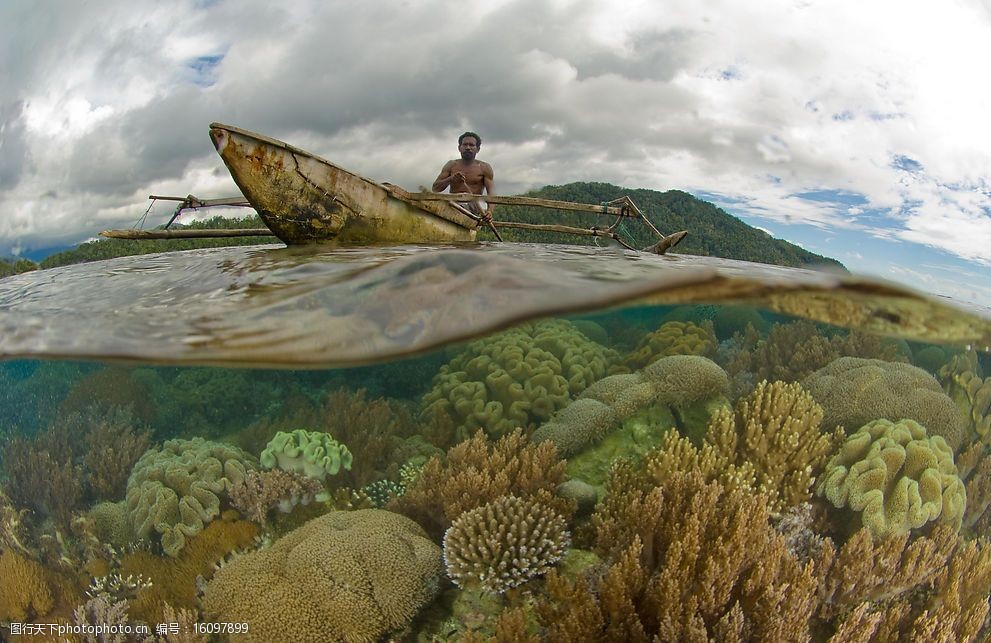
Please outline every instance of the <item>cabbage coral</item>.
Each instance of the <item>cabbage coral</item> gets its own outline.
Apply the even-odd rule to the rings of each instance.
[[[830,461],[816,491],[838,508],[848,507],[860,513],[863,524],[876,536],[901,535],[933,521],[959,530],[966,506],[966,491],[954,463],[952,450],[940,436],[928,436],[925,427],[912,420],[890,421],[881,419],[867,424],[848,437],[838,453]]]

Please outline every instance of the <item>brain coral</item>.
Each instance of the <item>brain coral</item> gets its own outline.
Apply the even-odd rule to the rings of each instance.
[[[605,376],[609,368],[618,358],[618,354],[588,339],[568,321],[549,320],[521,326],[495,336],[475,341],[443,367],[434,380],[433,387],[423,398],[425,417],[451,422],[469,435],[479,428],[496,438],[518,427],[530,428],[547,419],[593,382]]]
[[[816,492],[825,497],[836,507],[848,507],[860,512],[863,524],[876,536],[902,535],[931,521],[960,529],[966,504],[966,491],[953,460],[953,453],[943,438],[938,436],[928,437],[925,427],[912,420],[891,421],[880,419],[869,423],[847,438],[840,450],[829,462]]]
[[[639,369],[662,357],[674,355],[700,355],[715,356],[717,342],[711,321],[704,321],[699,325],[685,321],[667,321],[655,331],[645,336],[631,353],[627,354],[624,361],[632,369]]]
[[[190,440],[175,439],[167,441],[159,448],[148,450],[136,463],[128,481],[126,497],[127,510],[135,534],[140,538],[149,538],[154,533],[159,534],[163,551],[170,556],[176,556],[185,544],[187,538],[199,533],[205,525],[220,514],[221,505],[232,485],[243,481],[247,469],[256,469],[254,458],[238,448],[198,438]]]
[[[570,543],[570,537],[563,517],[548,507],[532,499],[521,499],[514,496],[503,496],[477,508],[464,513],[454,520],[444,537],[444,559],[449,576],[459,587],[477,587],[489,592],[502,593],[546,572],[561,559]]]
[[[850,429],[861,426],[873,420],[884,418],[889,420],[912,419],[926,427],[930,434],[942,436],[955,451],[960,447],[963,436],[961,419],[953,402],[945,393],[932,375],[909,364],[842,356],[805,378],[802,385],[824,409],[823,426],[830,427],[840,425]]]
[[[441,551],[412,520],[384,510],[368,509],[355,511],[337,511],[326,514],[283,536],[269,547],[238,557],[220,569],[207,586],[203,598],[203,612],[218,620],[249,623],[248,641],[326,641],[369,642],[381,640],[387,633],[404,628],[434,596],[442,570]]]

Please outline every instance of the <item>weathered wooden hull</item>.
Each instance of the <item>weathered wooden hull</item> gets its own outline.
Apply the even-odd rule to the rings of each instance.
[[[402,197],[402,190],[395,190],[337,166],[321,158],[277,140],[255,133],[219,123],[212,123],[209,134],[239,188],[271,231],[286,244],[329,243],[344,245],[365,245],[377,243],[400,243],[468,241],[475,239],[477,223],[448,202],[414,202]]]

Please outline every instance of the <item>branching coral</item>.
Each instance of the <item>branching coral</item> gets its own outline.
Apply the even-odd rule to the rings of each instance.
[[[96,422],[88,435],[88,449],[81,460],[86,474],[86,481],[94,499],[105,500],[121,500],[126,492],[127,481],[133,466],[149,447],[151,435],[149,431],[135,431],[131,414],[123,409],[115,409]]]
[[[428,423],[453,423],[465,437],[480,428],[495,438],[508,433],[519,427],[530,429],[547,419],[593,382],[605,376],[618,357],[615,352],[589,340],[567,321],[551,320],[521,326],[495,336],[473,342],[446,365],[434,379],[434,388],[423,397],[423,416]]]
[[[2,458],[7,476],[5,487],[11,499],[17,506],[28,508],[44,516],[50,516],[62,530],[67,530],[71,522],[72,512],[80,506],[85,492],[84,472],[82,467],[74,463],[71,455],[53,454],[42,447],[41,443],[16,436],[5,445]]]
[[[552,443],[531,444],[522,431],[517,430],[492,443],[481,430],[471,438],[451,448],[445,460],[435,457],[428,461],[420,475],[404,494],[389,504],[388,508],[411,517],[436,536],[442,534],[457,516],[502,496],[511,495],[526,499],[532,498],[544,503],[566,516],[570,516],[574,509],[570,502],[556,497],[555,490],[564,479],[565,462],[559,459]]]
[[[503,496],[472,510],[465,512],[455,519],[445,535],[443,545],[444,559],[448,575],[460,587],[480,588],[488,592],[501,593],[544,574],[560,560],[570,543],[570,538],[564,518],[552,509],[534,500],[525,500],[512,496]]]
[[[815,606],[816,579],[812,565],[801,567],[787,550],[784,539],[770,527],[763,498],[741,489],[731,490],[716,482],[706,483],[700,471],[673,474],[664,485],[645,492],[614,491],[622,497],[613,506],[631,503],[625,509],[600,521],[598,547],[614,561],[599,584],[591,577],[571,582],[552,576],[548,583],[548,597],[539,601],[537,610],[551,640],[563,640],[564,636],[579,634],[586,640],[625,641],[672,640],[805,640],[809,637],[808,616]],[[635,521],[622,523],[615,516],[638,516]]]
[[[222,500],[226,500],[231,486],[243,480],[247,470],[256,468],[254,458],[235,447],[195,438],[191,440],[168,440],[160,448],[147,451],[135,465],[128,483],[126,497],[127,506],[135,534],[141,538],[149,538],[153,535],[160,535],[162,548],[169,556],[176,556],[186,542],[187,538],[200,532],[204,526],[220,514]]]
[[[921,369],[907,364],[849,357],[841,357],[803,379],[803,384],[825,411],[824,422],[826,426],[843,426],[850,430],[854,430],[873,420],[882,419],[892,420],[911,419],[926,427],[930,435],[942,436],[954,451],[961,446],[963,437],[961,421],[956,407],[933,377]]]
[[[247,518],[261,525],[265,525],[268,512],[276,508],[286,514],[296,506],[308,504],[325,489],[317,479],[307,477],[297,473],[276,469],[264,471],[247,471],[243,480],[233,484],[228,492],[231,505],[238,510]]]
[[[697,324],[686,321],[667,321],[655,331],[642,338],[636,348],[624,357],[624,363],[631,369],[638,370],[663,357],[674,355],[693,355],[714,357],[717,343],[711,320]]]
[[[220,569],[206,588],[202,608],[209,619],[250,623],[246,641],[375,641],[408,625],[419,610],[433,598],[442,569],[440,548],[429,540],[417,525],[406,518],[378,509],[328,513],[283,536],[269,547],[237,557]]]
[[[17,554],[10,550],[0,552],[0,596],[0,622],[28,622],[47,615],[55,605],[55,597],[45,569],[38,563]]]
[[[960,479],[965,483],[967,501],[962,526],[965,532],[976,535],[985,535],[991,532],[991,454],[983,442],[974,442],[960,453],[956,461]]]
[[[878,536],[902,535],[931,521],[960,530],[966,504],[966,491],[954,464],[952,451],[940,436],[929,437],[924,427],[909,419],[895,423],[885,420],[875,420],[862,427],[848,438],[839,451],[828,463],[816,491],[837,507],[848,507],[860,513],[862,523]]]

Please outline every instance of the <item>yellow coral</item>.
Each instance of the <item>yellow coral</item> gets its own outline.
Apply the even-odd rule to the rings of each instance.
[[[350,512],[339,511],[326,514],[283,536],[269,547],[237,557],[218,571],[205,590],[202,607],[209,618],[232,622],[250,623],[246,641],[378,641],[387,633],[406,627],[421,608],[432,599],[442,570],[441,551],[412,520],[386,511],[371,509]]]
[[[829,462],[817,492],[838,507],[848,507],[861,513],[862,523],[878,536],[901,535],[932,521],[951,526],[955,531],[960,529],[966,504],[966,491],[954,464],[952,450],[940,436],[928,437],[925,427],[912,420],[902,420],[896,423],[885,420],[877,420],[862,427],[848,438],[838,453]]]
[[[30,622],[47,615],[55,605],[55,598],[46,577],[46,571],[40,564],[19,555],[10,550],[5,550],[0,555],[0,617],[0,621],[9,622]]]

